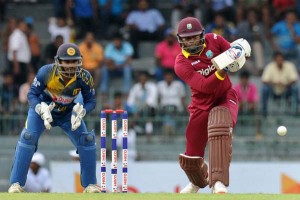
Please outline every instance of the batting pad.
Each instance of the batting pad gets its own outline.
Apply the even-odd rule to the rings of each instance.
[[[209,185],[211,188],[216,181],[221,181],[225,186],[229,186],[229,167],[231,159],[232,151],[232,131],[233,125],[231,116],[230,112],[228,108],[221,106],[219,106],[212,109],[209,114],[208,123],[208,132],[209,154]]]
[[[204,158],[196,156],[187,156],[183,154],[180,154],[179,157],[179,162],[182,169],[183,169],[187,176],[190,182],[199,187],[202,188],[206,187],[208,184],[208,169],[207,165],[204,161]]]

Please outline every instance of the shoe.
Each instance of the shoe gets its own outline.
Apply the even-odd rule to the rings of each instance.
[[[224,194],[228,193],[228,191],[226,187],[222,182],[218,181],[217,181],[212,188],[212,193],[215,194]]]
[[[83,193],[101,193],[101,189],[98,185],[94,184],[90,184],[84,189]]]
[[[17,182],[18,183],[13,183],[8,190],[8,193],[22,193],[26,191],[21,187],[19,183]]]
[[[197,193],[200,188],[200,187],[197,186],[191,183],[189,183],[186,187],[181,190],[180,193]]]

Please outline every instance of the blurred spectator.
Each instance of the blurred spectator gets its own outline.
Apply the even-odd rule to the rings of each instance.
[[[0,0],[0,22],[4,22],[6,14],[6,9],[7,1],[5,0]]]
[[[104,102],[102,110],[103,109],[111,109],[116,110],[120,109],[122,109],[120,110],[125,109],[126,105],[124,104],[126,104],[123,100],[123,96],[121,92],[118,91],[114,93],[112,102]]]
[[[118,30],[125,25],[126,14],[124,8],[124,6],[127,2],[127,0],[98,0],[100,28],[101,32],[99,32],[98,36],[102,38],[109,38],[109,35]]]
[[[19,20],[18,23],[18,27],[13,31],[9,37],[8,50],[9,69],[10,69],[13,74],[14,78],[14,80],[18,85],[19,87],[22,83],[26,82],[27,74],[29,70],[29,65],[31,58],[31,52],[27,36],[27,29],[28,31],[27,25],[24,20]]]
[[[27,81],[20,86],[18,94],[20,95],[18,97],[20,105],[19,106],[20,112],[23,113],[27,112],[28,102],[27,95],[31,86],[32,83],[35,77],[35,72],[32,71],[28,73],[27,77]]]
[[[29,170],[27,175],[27,179],[24,188],[26,192],[50,192],[51,190],[52,185],[51,180],[50,173],[48,169],[44,167],[46,160],[43,154],[38,152],[35,152],[33,156],[31,161]]]
[[[296,0],[273,0],[272,3],[272,7],[273,7],[275,12],[274,15],[275,19],[278,20],[282,19],[284,16],[285,12],[289,10],[297,8],[296,7]]]
[[[39,37],[34,31],[34,27],[32,23],[28,23],[30,24],[27,24],[28,28],[28,39],[31,52],[31,67],[34,72],[37,72],[40,66],[41,50],[41,45]]]
[[[2,85],[0,85],[0,114],[1,118],[0,123],[0,134],[11,133],[13,134],[18,132],[17,131],[18,127],[15,124],[13,120],[11,120],[9,116],[16,114],[18,102],[18,87],[14,82],[14,78],[12,73],[6,70],[2,74]]]
[[[126,24],[129,29],[130,35],[130,41],[133,46],[134,50],[134,58],[138,58],[139,54],[138,43],[143,40],[157,41],[162,39],[163,37],[163,31],[165,23],[165,21],[160,11],[154,8],[150,8],[149,5],[149,0],[138,0],[138,9],[136,10],[131,11],[126,19]]]
[[[299,70],[300,70],[300,49],[299,45],[300,41],[300,24],[297,20],[296,13],[293,11],[288,11],[285,16],[284,20],[278,21],[280,22],[275,23],[271,30],[272,36],[272,40],[271,40],[274,52],[275,51],[281,51],[286,59],[288,60],[292,59],[293,60],[297,60],[296,65]]]
[[[233,41],[234,40],[235,30],[236,32],[234,24],[231,22],[227,22],[223,15],[220,13],[216,13],[216,14],[214,17],[214,21],[208,24],[206,28],[206,32],[209,33],[214,33],[222,36],[229,41]]]
[[[103,48],[101,44],[96,41],[95,42],[94,34],[91,32],[87,32],[83,41],[78,46],[80,50],[82,56],[83,68],[89,71],[91,74],[94,80],[95,87],[97,90],[99,86],[100,76],[100,68],[102,64],[104,58],[103,53]]]
[[[164,138],[164,142],[166,142],[170,141],[170,137],[171,135],[175,135],[177,126],[176,121],[177,120],[173,118],[181,114],[184,110],[186,105],[184,101],[184,98],[186,95],[185,87],[181,81],[175,80],[175,75],[173,70],[165,70],[164,75],[164,80],[160,81],[157,83],[159,104],[160,116],[162,117],[163,129]]]
[[[2,84],[0,88],[1,99],[0,100],[1,104],[0,105],[0,112],[3,114],[13,114],[16,110],[18,98],[18,87],[15,83],[13,75],[10,71],[7,70],[2,73],[2,80],[3,78]]]
[[[255,83],[250,82],[250,74],[247,70],[243,70],[239,75],[239,83],[238,83],[234,85],[234,89],[236,90],[239,102],[239,114],[243,115],[244,114],[255,114],[257,107],[257,106],[259,99],[259,95],[257,89],[257,87]]]
[[[68,20],[70,20],[74,21],[76,29],[76,39],[81,39],[85,36],[86,32],[91,32],[95,33],[95,22],[98,17],[98,14],[97,7],[98,9],[97,0],[67,0],[66,7]]]
[[[259,96],[256,84],[255,83],[250,81],[250,76],[251,76],[250,72],[246,70],[242,70],[239,75],[239,83],[235,84],[233,87],[235,90],[237,94],[239,103],[239,115],[242,116],[248,116],[252,117],[246,120],[242,117],[239,118],[238,123],[242,126],[248,125],[252,126],[256,126],[256,139],[260,139],[262,138],[261,127],[261,121],[257,116],[256,118],[258,104],[259,100]],[[254,121],[254,124],[250,123]]]
[[[149,74],[143,71],[139,73],[138,77],[138,81],[130,90],[129,95],[127,101],[127,109],[130,114],[133,114],[133,118],[136,120],[138,119],[140,123],[139,125],[143,126],[144,128],[144,133],[146,133],[149,142],[151,137],[153,133],[153,124],[152,119],[155,115],[155,112],[158,106],[158,91],[157,87],[155,83],[151,81],[149,81]]]
[[[53,0],[53,5],[55,17],[67,15],[66,14],[65,10],[66,12],[65,6],[66,8],[66,0]]]
[[[64,17],[58,16],[57,18],[53,17],[49,18],[48,32],[49,32],[51,39],[51,41],[54,41],[56,37],[56,36],[61,35],[63,38],[64,43],[69,43],[71,39],[71,28],[68,24],[67,26],[66,20]]]
[[[290,103],[293,112],[297,112],[298,96],[298,88],[296,83],[299,79],[296,67],[293,63],[286,60],[281,52],[275,52],[273,58],[274,60],[267,65],[264,70],[262,76],[263,87],[262,90],[262,111],[264,116],[267,116],[268,112],[267,108],[268,106],[268,101],[269,97],[273,97],[274,99],[283,98]]]
[[[210,22],[213,21],[214,17],[217,13],[222,13],[222,14],[225,18],[225,20],[231,22],[236,23],[235,14],[234,0],[206,0],[207,5],[206,8],[206,18],[205,16],[206,22]]]
[[[5,68],[7,68],[6,66],[10,65],[9,64],[8,59],[7,53],[8,55],[9,37],[14,30],[16,29],[17,25],[17,19],[13,17],[7,19],[3,30],[1,31],[2,47],[2,51],[3,51],[6,62],[5,65]]]
[[[155,50],[156,65],[157,67],[155,74],[157,80],[162,80],[163,78],[163,71],[166,69],[174,69],[175,59],[177,55],[181,52],[181,48],[177,41],[176,35],[172,28],[170,28],[165,31],[165,39],[157,44]]]
[[[203,18],[201,8],[199,4],[200,4],[198,0],[192,0],[188,1],[184,0],[173,0],[173,6],[171,14],[171,19],[170,17],[171,23],[171,27],[175,30],[177,30],[177,28],[179,21],[183,18],[190,16],[192,16],[202,20]]]
[[[43,61],[44,59],[44,64],[49,64],[54,63],[54,57],[56,56],[57,52],[58,49],[60,45],[64,43],[63,36],[59,35],[58,34],[55,38],[55,40],[50,42],[51,43],[47,44],[44,50],[43,57],[44,57]]]
[[[127,95],[129,91],[132,84],[132,65],[133,48],[131,44],[123,39],[122,35],[118,32],[112,36],[112,41],[107,44],[105,48],[104,57],[104,64],[101,70],[101,79],[100,90],[103,95],[108,95],[109,87],[109,82],[112,77],[119,77],[121,76],[123,80],[122,91],[124,95]]]
[[[256,74],[260,75],[262,72],[263,68],[265,64],[264,55],[264,47],[263,42],[265,39],[264,28],[262,24],[258,21],[256,11],[252,9],[251,9],[247,11],[247,18],[239,23],[237,24],[236,37],[239,38],[243,38],[247,40],[250,44],[252,48],[252,54],[250,58],[251,59],[248,59],[246,63],[246,67],[251,73],[256,75]]]

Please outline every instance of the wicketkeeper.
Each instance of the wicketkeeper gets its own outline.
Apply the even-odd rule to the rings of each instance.
[[[82,68],[82,57],[78,47],[74,44],[67,43],[62,45],[58,49],[55,59],[55,63],[46,65],[40,68],[31,86],[28,96],[30,106],[26,122],[16,146],[14,161],[11,173],[10,181],[11,185],[8,192],[13,193],[26,192],[22,188],[25,184],[28,171],[31,160],[34,153],[38,147],[38,141],[44,130],[56,126],[61,127],[76,148],[80,158],[81,174],[81,185],[85,188],[84,192],[91,193],[101,192],[96,184],[96,154],[95,135],[93,131],[88,132],[84,122],[83,117],[94,109],[96,103],[93,79],[89,72]],[[79,103],[75,104],[74,100],[80,92],[82,93],[84,106]]]
[[[181,20],[179,24],[177,37],[182,49],[182,53],[177,56],[175,64],[175,72],[184,82],[190,86],[192,93],[192,97],[191,102],[188,108],[190,113],[189,120],[186,130],[186,148],[185,153],[179,155],[179,162],[181,167],[186,174],[190,182],[180,193],[196,193],[201,188],[205,188],[208,184],[212,189],[212,193],[227,193],[227,187],[229,184],[229,169],[232,151],[232,131],[237,121],[238,109],[238,99],[229,77],[227,71],[235,72],[242,68],[246,60],[246,57],[250,56],[251,50],[250,46],[246,40],[242,39],[237,40],[230,44],[222,36],[211,33],[205,34],[205,30],[199,20],[192,17],[188,17]],[[209,166],[205,163],[204,156],[207,143],[209,144]]]

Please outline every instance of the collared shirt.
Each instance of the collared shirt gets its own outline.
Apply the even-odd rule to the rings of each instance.
[[[113,43],[110,43],[106,46],[104,54],[105,58],[113,60],[117,65],[120,65],[125,63],[127,59],[127,58],[132,56],[134,51],[132,46],[129,42],[123,41],[120,49],[117,49],[114,45]]]
[[[247,83],[249,84],[245,87],[243,87],[241,83],[237,83],[239,84],[234,85],[234,87],[233,87],[237,93],[237,94],[239,101],[239,102],[256,103],[258,102],[259,98],[257,88],[255,84],[253,83]]]
[[[150,10],[142,11],[136,10],[129,13],[129,14],[126,20],[126,24],[130,25],[134,25],[137,26],[139,31],[147,31],[151,33],[155,32],[159,27],[165,23],[165,21],[163,17],[160,12],[156,9],[148,9]]]
[[[284,61],[282,69],[280,69],[274,61],[270,63],[265,67],[265,68],[262,75],[262,82],[273,83],[283,83],[281,84],[287,85],[299,79],[298,73],[296,67],[293,63],[288,61]],[[279,85],[276,85],[273,87],[275,94],[279,95],[283,93],[287,87]]]
[[[174,68],[176,56],[181,52],[181,48],[177,42],[173,42],[175,43],[171,46],[168,45],[167,40],[166,42],[165,40],[159,43],[158,43],[155,49],[155,56],[160,59],[161,65],[163,67],[169,68],[173,69]]]
[[[16,58],[18,62],[27,63],[29,63],[31,59],[31,52],[27,37],[20,29],[17,29],[13,31],[9,38],[8,55],[8,60],[12,61],[13,59],[13,53],[14,51],[18,52],[16,54],[17,58]]]
[[[93,43],[91,48],[88,48],[86,44],[86,43],[82,42],[84,43],[79,44],[79,48],[82,56],[82,60],[84,68],[88,70],[93,70],[99,67],[100,67],[101,60],[102,62],[103,60],[103,49],[101,45],[95,42],[96,43]]]

